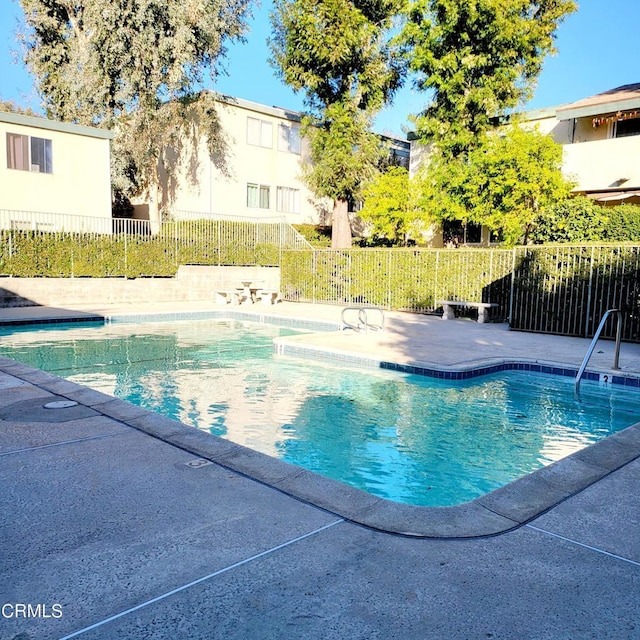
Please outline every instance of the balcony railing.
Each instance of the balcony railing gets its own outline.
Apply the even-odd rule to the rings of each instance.
[[[158,224],[154,230],[151,221],[133,219],[96,217],[47,212],[38,212],[18,210],[0,209],[0,230],[77,233],[104,235],[118,234],[139,235],[143,236],[152,234],[160,229]]]

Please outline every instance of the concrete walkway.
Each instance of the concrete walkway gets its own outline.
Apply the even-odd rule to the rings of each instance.
[[[238,471],[238,445],[220,443],[217,463],[206,459],[199,433],[129,404],[6,359],[0,363],[0,640],[32,640],[41,638],[126,639],[282,638],[525,639],[640,638],[640,558],[639,431],[631,428],[617,441],[605,440],[598,461],[587,452],[577,463],[598,470],[597,480],[560,497],[551,509],[494,537],[420,539],[378,531],[291,495],[290,486],[277,485],[281,467],[268,467],[260,481]],[[389,314],[386,333],[361,335],[327,334],[294,339],[301,347],[426,366],[465,368],[471,363],[503,362],[510,359],[578,365],[589,341],[509,332],[505,325],[486,325],[405,314]],[[85,313],[176,312],[174,306],[58,309],[31,308],[0,310],[0,321],[73,317]],[[277,305],[269,313],[339,322],[340,309],[307,305]],[[621,366],[628,375],[640,374],[640,345],[622,344]],[[612,344],[603,341],[594,355],[593,370],[609,371]],[[49,402],[71,399],[80,404],[62,409],[43,408]],[[205,310],[208,305],[185,305],[180,311]]]

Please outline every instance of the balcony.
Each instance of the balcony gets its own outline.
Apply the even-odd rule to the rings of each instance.
[[[627,189],[632,188],[640,188],[640,135],[563,145],[563,172],[567,178],[571,179],[577,183],[576,191],[598,191],[619,188]]]

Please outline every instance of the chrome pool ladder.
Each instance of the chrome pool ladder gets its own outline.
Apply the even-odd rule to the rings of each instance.
[[[614,357],[613,363],[611,369],[614,370],[619,370],[619,357],[623,318],[621,310],[615,309],[610,309],[606,311],[601,320],[575,379],[575,385],[574,390],[577,395],[579,391],[580,382],[588,362],[593,352],[606,321],[611,314],[616,314],[617,322]]]
[[[342,330],[351,329],[358,332],[362,330],[366,332],[370,330],[379,331],[384,331],[384,313],[381,308],[373,306],[361,306],[359,307],[345,307],[342,311],[341,318]],[[357,312],[357,321],[349,321],[346,316],[351,312]],[[371,311],[379,316],[374,319],[378,322],[373,322],[369,315]]]

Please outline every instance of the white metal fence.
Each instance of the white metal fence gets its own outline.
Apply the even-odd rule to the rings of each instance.
[[[0,210],[0,273],[15,276],[52,276],[56,277],[83,276],[165,276],[174,274],[180,264],[231,265],[278,265],[283,249],[310,249],[308,242],[290,225],[282,219],[250,219],[227,216],[209,216],[196,219],[184,217],[159,223],[123,218],[106,219],[50,213]]]
[[[223,241],[252,246],[259,244],[274,245],[280,248],[297,249],[308,249],[311,245],[282,217],[247,217],[186,211],[174,211],[169,219],[161,223],[145,220],[126,218],[109,218],[73,215],[58,213],[0,209],[0,230],[6,231],[75,233],[80,234],[112,235],[123,234],[137,236],[165,235],[173,237],[177,236],[186,241],[200,241],[215,245]]]
[[[18,210],[0,209],[0,230],[75,233],[105,235],[117,233],[125,233],[131,235],[148,235],[159,232],[160,225],[154,224],[147,220],[142,220],[119,218],[110,218],[47,212],[38,212]]]

